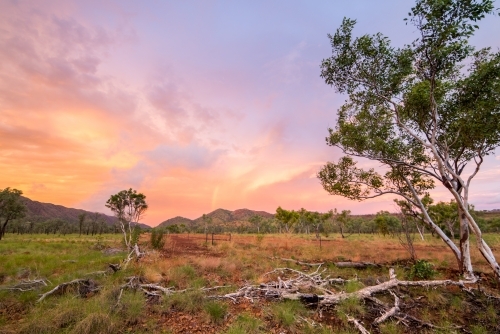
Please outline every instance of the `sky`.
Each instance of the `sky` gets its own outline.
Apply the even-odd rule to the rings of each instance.
[[[414,2],[406,0],[253,1],[172,1],[76,0],[46,1],[0,0],[0,188],[17,188],[33,200],[106,213],[105,202],[112,195],[123,189],[133,188],[145,194],[150,208],[142,222],[153,226],[178,215],[193,219],[219,208],[234,210],[244,208],[274,212],[277,207],[326,211],[334,208],[351,210],[354,215],[395,209],[390,196],[359,202],[327,194],[315,175],[327,161],[337,161],[341,152],[324,144],[328,127],[335,127],[336,111],[346,100],[320,78],[320,62],[332,53],[327,33],[334,33],[344,17],[356,19],[355,35],[380,32],[389,37],[396,47],[416,39],[416,29],[403,21]],[[471,201],[479,209],[500,209],[500,156],[492,155],[487,158],[483,169],[471,186]],[[490,17],[480,22],[480,29],[472,41],[474,46],[499,48],[500,18]],[[441,189],[432,194],[437,200],[449,200],[450,196]],[[360,166],[374,166],[364,160]]]

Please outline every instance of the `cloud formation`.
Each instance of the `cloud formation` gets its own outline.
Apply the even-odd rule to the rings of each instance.
[[[319,64],[331,51],[325,34],[334,32],[344,16],[357,17],[362,34],[381,30],[388,34],[395,33],[396,43],[412,40],[411,30],[393,31],[392,26],[399,26],[412,1],[377,4],[366,3],[363,8],[355,4],[324,2],[283,5],[264,3],[246,4],[211,2],[195,9],[183,3],[151,3],[138,5],[124,2],[90,1],[38,1],[4,1],[0,15],[0,176],[0,187],[20,188],[31,199],[91,210],[105,212],[104,203],[112,193],[131,187],[146,194],[151,207],[144,222],[154,225],[177,214],[192,218],[220,207],[233,210],[244,207],[272,212],[278,207],[324,211],[334,208],[349,209],[358,214],[393,208],[390,197],[361,204],[325,194],[316,177],[317,172],[327,160],[337,160],[339,152],[323,144],[327,129],[335,124],[335,111],[344,100],[319,79]],[[493,157],[485,162],[485,171],[477,181],[478,192],[473,199],[479,208],[499,206],[493,180],[498,180],[498,161]],[[488,27],[498,27],[498,23],[488,23]]]

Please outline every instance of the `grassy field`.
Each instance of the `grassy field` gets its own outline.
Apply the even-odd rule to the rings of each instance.
[[[231,241],[215,241],[215,245],[206,242],[203,235],[169,235],[161,252],[150,249],[148,235],[141,236],[141,248],[149,253],[139,261],[131,263],[127,269],[103,274],[109,263],[119,263],[127,254],[121,250],[120,235],[105,235],[101,237],[79,236],[9,235],[0,242],[0,333],[355,333],[359,332],[347,320],[347,314],[363,321],[372,333],[494,333],[500,331],[500,299],[490,298],[475,289],[471,294],[455,287],[425,288],[399,288],[394,291],[401,297],[401,311],[437,327],[433,328],[405,325],[405,321],[390,320],[376,327],[369,327],[372,320],[380,315],[371,305],[358,300],[346,300],[333,308],[322,310],[305,306],[300,302],[263,299],[254,300],[240,299],[237,303],[212,297],[234,291],[245,285],[262,283],[278,276],[265,274],[277,268],[287,267],[309,273],[311,268],[285,259],[291,259],[312,263],[323,262],[324,275],[352,280],[347,284],[331,286],[329,290],[350,292],[388,280],[388,269],[393,266],[399,279],[407,279],[412,273],[407,254],[396,238],[373,235],[354,235],[344,239],[334,234],[320,244],[309,235],[231,235]],[[427,236],[426,241],[416,240],[415,245],[418,257],[431,263],[435,279],[458,279],[455,258],[440,240]],[[148,298],[142,292],[121,288],[130,276],[140,277],[142,282],[155,283],[178,292],[166,297]],[[81,278],[90,278],[98,284],[99,290],[84,294],[76,288],[46,297],[43,301],[37,302],[41,294],[50,290],[59,284]],[[479,288],[497,296],[499,287],[483,259],[474,251],[472,255],[475,267],[482,279]],[[24,280],[46,279],[47,285],[25,292],[9,289]],[[352,261],[374,262],[381,265],[364,269],[338,268],[333,262]],[[500,258],[500,235],[487,235],[488,241]],[[389,304],[395,301],[389,293],[377,295],[379,299]],[[201,288],[223,287],[208,291]]]

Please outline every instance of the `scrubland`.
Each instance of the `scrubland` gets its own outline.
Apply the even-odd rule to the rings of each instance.
[[[147,233],[141,236],[140,246],[147,254],[137,262],[131,262],[127,268],[114,272],[107,267],[111,263],[118,263],[128,255],[123,251],[119,235],[105,235],[97,237],[70,235],[64,236],[8,235],[0,244],[0,333],[359,333],[355,326],[347,321],[348,317],[358,319],[371,333],[500,333],[500,288],[480,254],[473,252],[472,259],[482,281],[464,290],[454,286],[426,287],[399,287],[391,291],[400,298],[400,314],[418,319],[421,323],[394,317],[376,326],[371,325],[381,310],[365,300],[347,299],[332,307],[324,308],[294,300],[284,300],[269,298],[240,298],[235,301],[219,297],[243,287],[286,278],[290,273],[273,271],[277,268],[290,268],[303,273],[314,272],[318,267],[304,264],[321,263],[322,276],[348,280],[343,284],[331,284],[328,291],[348,293],[389,280],[388,270],[393,267],[399,279],[417,279],[407,254],[397,238],[377,235],[353,235],[343,239],[338,234],[322,240],[321,247],[312,235],[232,235],[230,241],[216,240],[214,245],[206,243],[203,235],[168,235],[162,250],[152,250]],[[453,255],[441,241],[427,234],[425,241],[415,240],[417,257],[430,263],[428,275],[433,279],[459,279]],[[132,275],[144,283],[150,283],[172,289],[168,296],[147,296],[141,290],[121,289]],[[84,291],[77,287],[69,288],[38,301],[41,295],[62,283],[86,277],[96,283],[97,289]],[[337,267],[334,263],[340,261],[357,261],[377,264],[363,269]],[[43,279],[47,283],[29,291],[14,289],[19,283]],[[500,257],[500,234],[486,235],[496,254]],[[388,292],[375,296],[383,302],[392,305],[395,298]]]

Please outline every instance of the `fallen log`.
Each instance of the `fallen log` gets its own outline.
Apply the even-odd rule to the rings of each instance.
[[[90,294],[99,291],[98,284],[94,280],[90,279],[76,279],[69,282],[61,283],[51,290],[41,295],[37,302],[40,302],[48,296],[53,295],[63,294],[73,289],[77,289],[78,295],[81,297],[86,297]]]
[[[366,262],[356,262],[346,261],[343,261],[339,262],[334,262],[334,264],[336,267],[343,268],[352,268],[363,269],[369,267],[380,267],[380,265],[374,263]]]

